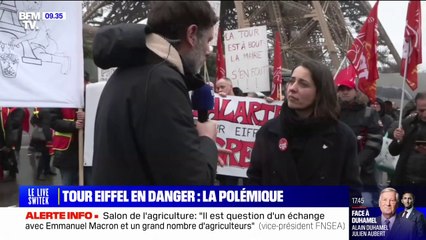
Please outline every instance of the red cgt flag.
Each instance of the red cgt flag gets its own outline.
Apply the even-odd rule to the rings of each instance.
[[[368,96],[370,100],[375,101],[376,95],[376,81],[379,77],[377,66],[377,45],[378,41],[377,28],[377,17],[378,1],[377,1],[360,31],[351,48],[348,52],[346,57],[351,62],[355,69],[359,80],[358,83],[358,89],[364,93]]]
[[[356,71],[352,65],[353,64],[349,64],[349,66],[343,69],[336,75],[335,80],[336,85],[343,82],[349,82],[353,84],[354,86],[356,85],[355,83],[356,75],[357,77]]]
[[[217,75],[216,79],[218,80],[226,77],[226,66],[223,52],[222,41],[222,32],[219,30],[217,41],[217,56],[216,61],[217,71],[216,75]]]
[[[402,58],[401,65],[401,76],[405,77],[404,76],[405,70],[405,65],[408,57],[406,78],[406,82],[413,91],[417,89],[418,85],[417,65],[422,63],[422,48],[421,25],[421,1],[410,1],[408,5],[407,14],[406,26],[404,35],[405,41],[404,41]]]
[[[277,32],[275,36],[274,60],[273,84],[273,86],[270,97],[274,99],[275,100],[282,100],[281,86],[282,82],[282,60],[281,49],[280,34]]]

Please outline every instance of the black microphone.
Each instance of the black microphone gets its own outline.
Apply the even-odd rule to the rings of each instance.
[[[208,119],[208,111],[214,109],[214,93],[213,89],[210,85],[206,84],[205,85],[193,91],[191,99],[192,99],[192,106],[194,110],[197,110],[198,114],[198,121],[201,122],[206,122]]]

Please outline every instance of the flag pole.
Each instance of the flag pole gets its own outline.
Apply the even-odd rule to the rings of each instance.
[[[408,41],[408,46],[407,55],[405,61],[404,75],[403,79],[402,92],[401,97],[400,110],[399,117],[398,128],[401,128],[402,124],[402,119],[403,105],[405,92],[405,88],[407,75],[407,70],[409,58],[408,54],[410,51],[411,45],[411,41]]]
[[[334,81],[336,77],[339,72],[343,66],[343,65],[346,61],[347,57],[345,56],[341,62],[337,70],[334,75],[333,79]]]

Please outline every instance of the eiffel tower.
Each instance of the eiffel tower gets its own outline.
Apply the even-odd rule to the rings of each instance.
[[[221,25],[228,29],[239,28],[262,25],[266,25],[270,33],[269,40],[272,47],[273,45],[273,33],[279,32],[281,37],[281,42],[283,57],[283,68],[287,69],[292,69],[299,63],[304,60],[313,60],[322,62],[328,65],[333,72],[337,70],[346,53],[363,24],[371,9],[370,4],[366,1],[265,1],[261,2],[255,1],[234,1],[235,9],[235,14],[237,17],[237,26],[226,22],[222,19]],[[379,22],[379,41],[378,45],[379,53],[379,64],[380,70],[390,72],[398,72],[401,59],[381,24]],[[227,10],[222,9],[221,13]]]
[[[269,33],[268,40],[270,46],[274,45],[274,33],[278,31],[281,36],[281,42],[283,57],[283,69],[292,69],[303,60],[309,59],[324,62],[335,72],[346,53],[371,10],[370,4],[366,1],[221,1],[220,26],[221,30],[229,30],[254,26],[266,25]],[[97,25],[114,24],[121,22],[136,22],[147,17],[151,1],[140,1],[136,2],[128,1],[86,1],[87,9],[84,15],[84,22]],[[399,72],[401,58],[389,38],[381,24],[377,27],[379,31],[379,58],[379,72]],[[102,22],[91,21],[97,10],[107,6],[112,9]],[[270,56],[273,56],[273,47],[270,47]],[[270,60],[272,65],[272,57]]]

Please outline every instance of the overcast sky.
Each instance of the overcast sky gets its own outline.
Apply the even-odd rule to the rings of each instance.
[[[380,1],[378,8],[378,18],[384,28],[399,54],[401,57],[403,42],[404,32],[406,21],[406,17],[407,11],[408,1]],[[426,30],[425,31],[426,23],[426,2],[422,1],[421,3],[422,13],[422,52],[423,64],[419,65],[422,71],[426,71],[426,47],[423,46],[426,42],[426,36],[425,38]],[[369,1],[373,7],[376,1]]]

